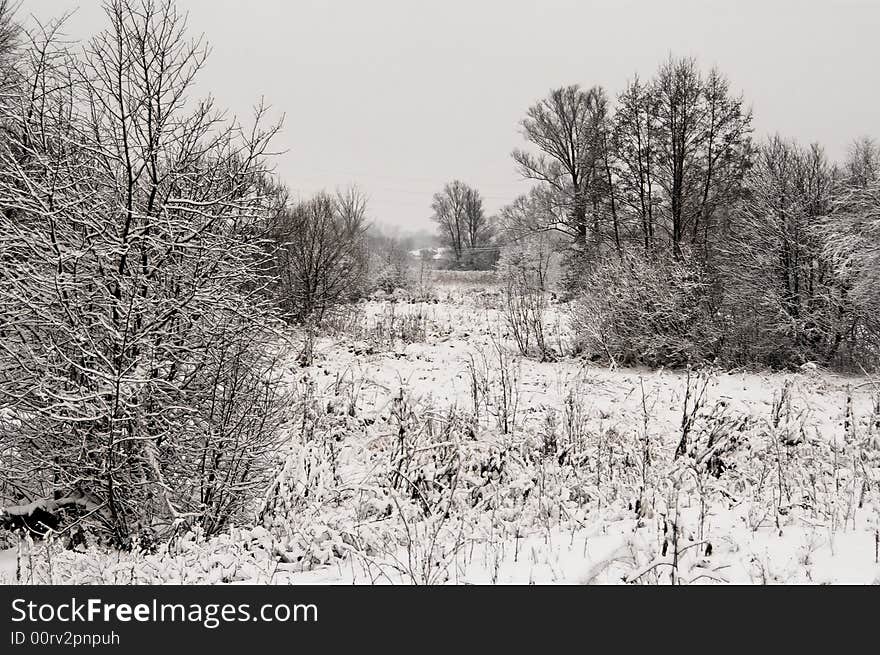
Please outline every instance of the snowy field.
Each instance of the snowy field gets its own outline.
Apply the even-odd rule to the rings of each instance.
[[[880,527],[880,390],[867,378],[848,377],[808,367],[793,373],[608,369],[567,354],[545,363],[519,357],[504,325],[501,291],[485,276],[471,281],[453,276],[435,286],[430,299],[375,298],[354,307],[315,342],[314,365],[300,368],[293,356],[285,372],[291,391],[291,420],[275,483],[255,513],[255,523],[209,539],[187,532],[155,552],[71,551],[56,543],[23,543],[0,553],[0,583],[218,583],[339,584],[620,583],[645,584],[756,583],[880,583],[877,534]],[[544,327],[556,352],[569,352],[565,305],[551,304]]]

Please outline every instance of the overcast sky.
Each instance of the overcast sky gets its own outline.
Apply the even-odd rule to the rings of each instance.
[[[247,0],[179,0],[178,5],[189,13],[190,33],[205,35],[213,50],[196,88],[200,94],[212,93],[220,104],[244,116],[261,96],[287,119],[277,147],[288,151],[278,159],[277,171],[299,195],[356,182],[371,196],[371,215],[382,223],[415,229],[429,227],[431,195],[456,177],[480,189],[492,213],[529,186],[518,177],[509,152],[523,144],[518,125],[528,106],[554,86],[602,84],[613,97],[636,72],[648,78],[668,53],[697,56],[705,69],[716,63],[754,108],[757,134],[778,133],[824,144],[832,157],[841,158],[854,137],[867,134],[880,136],[880,0]],[[106,25],[99,0],[24,0],[23,11],[44,18],[79,7],[66,29],[69,37],[84,38]]]

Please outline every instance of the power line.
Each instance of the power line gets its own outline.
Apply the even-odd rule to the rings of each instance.
[[[436,177],[429,177],[391,174],[393,175],[371,172],[356,172],[348,170],[332,169],[316,166],[309,164],[309,170],[321,172],[336,177],[358,177],[373,178],[391,180],[406,180],[436,183]],[[480,186],[504,187],[508,187],[512,188],[521,182],[527,181],[522,179],[515,182],[504,183],[486,182]],[[307,174],[299,177],[314,177]]]
[[[402,194],[407,195],[432,197],[436,193],[443,189],[437,188],[430,190],[392,187],[381,185],[370,184],[363,189],[369,194],[372,191],[379,191],[385,193]],[[480,195],[483,199],[504,202],[509,202],[526,191],[522,186],[517,189],[511,189],[510,194],[500,195],[492,194],[488,195],[481,192]],[[309,175],[297,175],[297,179],[311,180],[321,186],[320,182],[324,182],[323,178]]]
[[[371,191],[379,191],[385,193],[395,193],[416,196],[420,196],[428,198],[428,205],[430,205],[430,198],[440,190],[430,191],[426,191],[410,189],[402,189],[386,187],[379,187],[373,185],[363,188],[369,195]],[[519,193],[513,192],[509,195],[488,195],[480,193],[481,198],[485,200],[491,200],[503,202],[512,202],[518,195],[522,195],[523,189]]]

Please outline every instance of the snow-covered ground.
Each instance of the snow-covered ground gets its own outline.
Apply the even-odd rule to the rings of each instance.
[[[255,526],[244,526],[205,541],[190,533],[153,553],[73,552],[39,543],[0,552],[0,581],[84,583],[188,582],[325,583],[880,583],[877,542],[880,519],[880,392],[870,380],[811,369],[790,373],[611,370],[569,357],[546,363],[518,357],[507,334],[497,288],[458,284],[439,287],[435,302],[372,300],[361,305],[316,344],[314,365],[302,368],[292,362],[286,373],[298,403],[282,465]],[[566,349],[565,307],[551,304],[545,323],[549,342],[559,351]],[[674,456],[685,432],[685,455]]]

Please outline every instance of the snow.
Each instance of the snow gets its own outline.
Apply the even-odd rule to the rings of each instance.
[[[317,341],[314,365],[304,369],[292,362],[284,373],[291,385],[312,396],[317,413],[309,414],[314,433],[328,435],[322,442],[294,436],[275,485],[287,495],[270,520],[206,540],[194,535],[154,553],[72,552],[37,544],[23,546],[40,582],[239,582],[296,584],[517,583],[589,584],[594,583],[757,583],[880,584],[876,538],[880,523],[880,442],[876,387],[867,380],[805,366],[796,372],[712,371],[693,440],[720,425],[727,430],[703,455],[672,460],[680,437],[687,372],[611,369],[564,357],[551,363],[513,357],[496,289],[464,284],[438,288],[436,302],[369,301],[359,305],[347,328]],[[413,440],[408,461],[430,499],[388,488],[398,431]],[[562,435],[566,419],[583,439],[581,464],[560,463],[560,450],[543,458],[539,453],[547,433]],[[515,392],[513,435],[498,429],[503,400],[496,380],[501,366],[508,366]],[[564,306],[552,304],[546,319],[549,342],[561,350],[568,344]],[[14,582],[19,554],[15,548],[0,552],[0,582]],[[717,478],[700,466],[717,453],[729,468]],[[443,427],[463,425],[476,414],[479,428],[471,439]],[[653,458],[643,480],[639,458],[646,440]],[[448,460],[460,463],[455,483],[449,481]],[[474,377],[485,382],[475,406]],[[788,403],[775,404],[788,387]],[[846,417],[847,396],[855,423]]]

